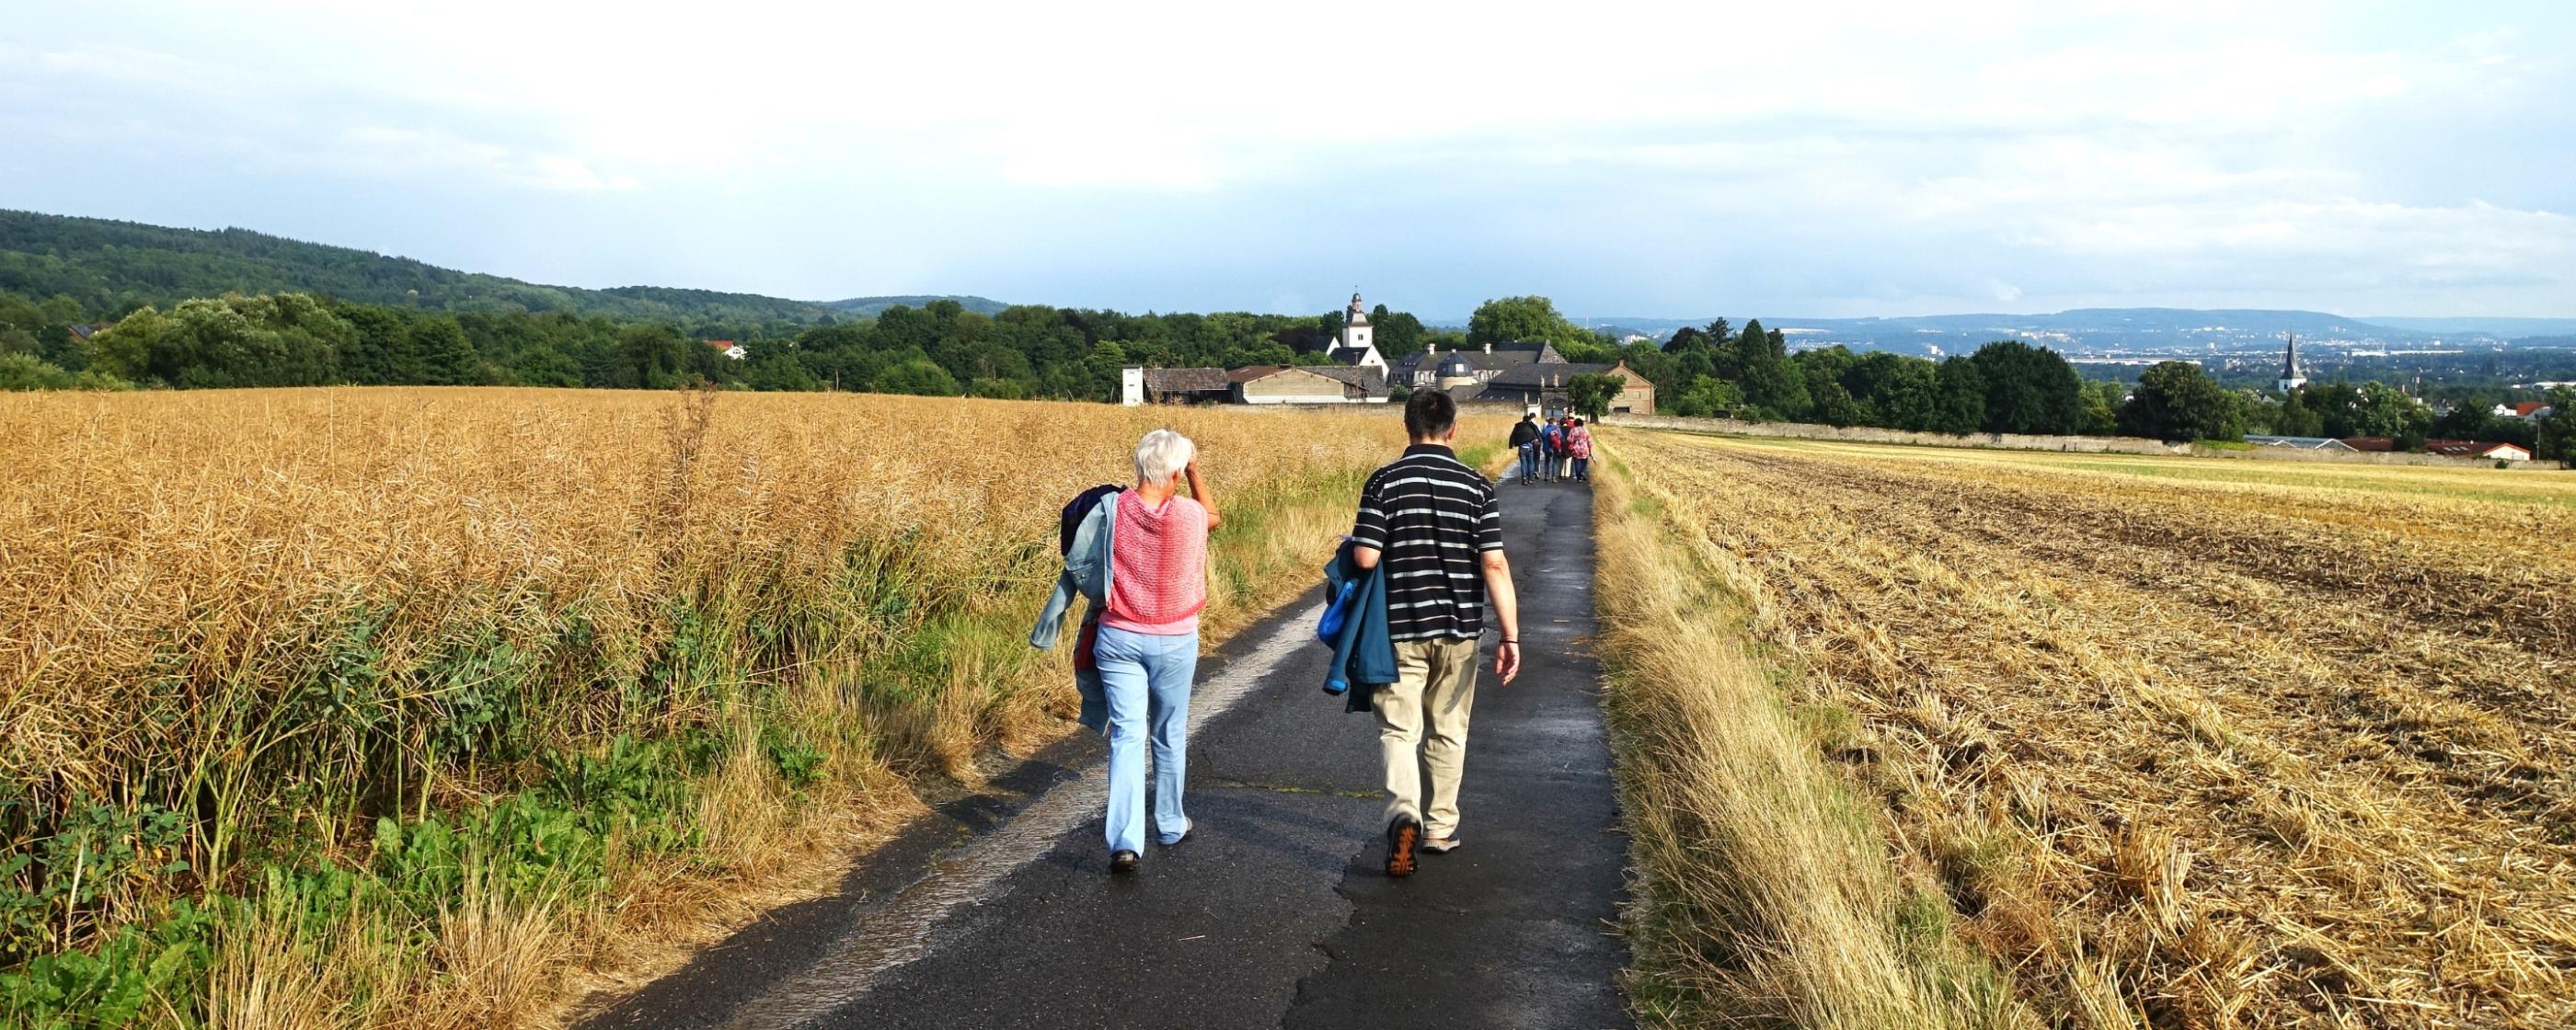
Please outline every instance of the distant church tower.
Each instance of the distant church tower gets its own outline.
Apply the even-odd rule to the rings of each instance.
[[[1360,294],[1355,291],[1346,311],[1346,320],[1336,345],[1327,355],[1345,365],[1363,368],[1374,368],[1383,373],[1388,367],[1373,342],[1373,335],[1367,312]]]
[[[2285,396],[2305,384],[2307,380],[2302,373],[2298,361],[2295,346],[2295,332],[2289,334],[2285,354],[2285,363],[2277,383],[2279,389]]]

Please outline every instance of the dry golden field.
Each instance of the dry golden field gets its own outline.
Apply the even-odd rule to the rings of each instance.
[[[1069,728],[1070,685],[1022,640],[1055,571],[1056,511],[1081,486],[1130,480],[1135,437],[1160,424],[1191,434],[1229,519],[1217,542],[1210,620],[1213,639],[1311,583],[1363,475],[1402,446],[1398,413],[1247,412],[860,396],[410,388],[0,396],[0,832],[17,866],[0,866],[0,972],[48,956],[102,956],[70,981],[135,995],[143,1021],[239,1025],[542,1024],[567,974],[637,963],[636,929],[724,914],[727,891],[779,874],[800,840],[829,852],[916,809],[908,787],[924,776],[974,781],[981,757],[1049,738]],[[0,990],[0,1020],[50,1018],[37,1002]],[[180,902],[212,895],[253,899],[201,918]]]
[[[1713,794],[1688,782],[1642,784],[1686,816],[1640,831],[1643,858],[1664,838],[1708,841],[1707,866],[1669,847],[1665,866],[1734,878],[1714,899],[1648,877],[1646,925],[1671,931],[1640,946],[1641,966],[1769,994],[1731,1012],[1817,1025],[2040,1025],[2094,1027],[2564,1027],[2576,1024],[2576,474],[1999,453],[1744,440],[1611,430],[1603,443],[1635,495],[1632,515],[1664,524],[1740,614],[1813,764],[1840,769],[1840,785],[1764,802],[1821,841],[1849,814],[1873,826],[1895,882],[1832,872],[1836,854],[1780,857],[1728,836]],[[1614,647],[1655,648],[1613,606],[1652,591],[1612,583],[1618,553],[1605,535],[1603,604]],[[1946,940],[1969,943],[2009,985],[2012,1006],[1978,994],[1979,974],[1937,953]],[[1800,907],[1857,914],[1843,950],[1794,932]],[[1631,717],[1622,738],[1671,772],[1691,746]],[[1907,892],[1941,902],[1933,920],[1908,908]],[[1706,926],[1714,911],[1755,930]],[[1666,718],[1690,705],[1647,699]],[[1783,759],[1765,777],[1801,775]]]

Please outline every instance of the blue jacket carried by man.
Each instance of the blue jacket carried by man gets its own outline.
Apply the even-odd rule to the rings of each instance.
[[[1396,659],[1388,625],[1386,595],[1382,569],[1358,569],[1352,556],[1355,545],[1346,538],[1325,570],[1328,605],[1318,636],[1332,646],[1334,657],[1327,669],[1324,691],[1346,697],[1345,711],[1353,712],[1373,711],[1371,696],[1379,686],[1397,681]]]

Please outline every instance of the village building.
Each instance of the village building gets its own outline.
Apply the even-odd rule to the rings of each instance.
[[[1156,404],[1312,404],[1385,403],[1391,394],[1383,376],[1373,369],[1338,366],[1250,366],[1231,370],[1220,368],[1131,368],[1122,370],[1122,403],[1127,405]]]
[[[1231,399],[1233,385],[1226,369],[1209,367],[1193,368],[1141,368],[1125,370],[1132,376],[1123,376],[1132,392],[1121,401],[1128,404],[1202,404],[1225,403]]]
[[[727,358],[738,361],[747,359],[747,350],[734,340],[703,340],[704,345],[721,353]]]
[[[1449,358],[1455,358],[1464,364],[1478,382],[1488,382],[1509,369],[1536,364],[1563,364],[1564,358],[1545,342],[1487,344],[1476,349],[1441,351],[1436,344],[1426,350],[1400,359],[1388,371],[1389,382],[1412,389],[1436,388],[1440,366]]]
[[[1230,387],[1228,400],[1242,404],[1307,404],[1384,403],[1390,395],[1380,371],[1361,367],[1327,366],[1252,366],[1226,372]]]
[[[1537,413],[1549,419],[1575,413],[1566,385],[1574,377],[1587,374],[1610,374],[1624,379],[1623,391],[1611,400],[1607,410],[1614,414],[1654,414],[1654,384],[1621,362],[1608,364],[1552,362],[1524,365],[1502,371],[1469,391],[1465,386],[1449,389],[1451,396],[1463,404],[1502,404]]]
[[[2526,420],[2547,418],[2554,410],[2546,401],[2523,401],[2506,404],[2499,404],[2494,406],[2491,412],[2493,417]]]
[[[1614,413],[1652,414],[1654,410],[1654,385],[1623,364],[1570,363],[1546,341],[1486,344],[1473,349],[1440,350],[1437,345],[1389,364],[1377,347],[1365,302],[1356,290],[1345,310],[1342,330],[1321,353],[1330,364],[1223,368],[1122,368],[1120,398],[1121,404],[1227,404],[1310,405],[1389,402],[1397,391],[1441,390],[1462,404],[1511,408],[1552,417],[1572,412],[1565,385],[1576,376],[1601,372],[1623,377],[1626,386],[1608,407]]]
[[[2427,440],[2425,447],[2425,453],[2453,457],[2521,462],[2531,460],[2531,451],[2516,444],[2452,440]]]

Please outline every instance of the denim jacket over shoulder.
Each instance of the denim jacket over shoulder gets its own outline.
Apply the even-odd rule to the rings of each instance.
[[[1089,602],[1083,620],[1086,625],[1097,621],[1106,608],[1112,579],[1112,549],[1116,505],[1120,492],[1105,496],[1079,523],[1058,579],[1029,636],[1030,646],[1047,651],[1055,646],[1074,598],[1078,595]],[[1078,661],[1074,679],[1081,698],[1080,723],[1096,732],[1104,730],[1107,723],[1106,700],[1096,668],[1083,669]]]
[[[1373,711],[1373,696],[1378,687],[1397,681],[1398,673],[1390,632],[1383,566],[1362,570],[1355,564],[1353,544],[1346,539],[1326,569],[1327,599],[1340,597],[1345,583],[1353,585],[1351,608],[1332,641],[1333,660],[1327,668],[1325,693],[1342,695],[1347,713]]]

